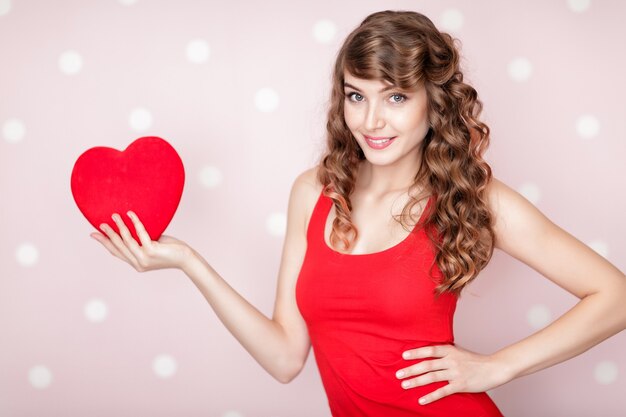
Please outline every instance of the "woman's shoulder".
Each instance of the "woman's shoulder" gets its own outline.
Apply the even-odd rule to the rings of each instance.
[[[489,209],[496,219],[500,219],[509,206],[507,203],[511,201],[511,199],[516,198],[521,195],[502,181],[494,176],[493,175],[485,190],[485,194],[487,198]]]
[[[533,239],[543,234],[552,227],[552,222],[529,200],[524,195],[493,176],[486,189],[487,200],[494,219],[494,231],[496,235],[496,247],[503,249],[509,254],[513,253],[513,247],[518,246],[530,236],[535,235]],[[532,246],[532,238],[527,243]]]
[[[305,170],[299,174],[296,178],[294,182],[294,187],[298,187],[301,191],[302,194],[306,194],[310,198],[317,198],[321,192],[323,187],[319,181],[317,175],[319,167],[315,166]]]
[[[492,177],[486,188],[486,195],[490,210],[496,215],[503,215],[507,209],[511,209],[512,204],[518,203],[522,200],[528,201],[523,195],[497,178],[493,176]]]
[[[306,231],[306,226],[324,186],[318,181],[317,175],[319,167],[315,166],[301,172],[296,178],[293,184],[291,193],[294,200],[300,200],[293,205],[297,205],[299,210],[303,211],[305,220],[304,222]]]

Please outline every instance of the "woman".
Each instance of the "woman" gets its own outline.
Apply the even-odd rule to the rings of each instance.
[[[449,34],[439,32],[430,20],[419,13],[386,11],[370,15],[346,39],[336,59],[327,128],[327,148],[317,167],[305,171],[294,180],[289,199],[287,228],[273,317],[267,318],[233,290],[197,252],[181,241],[167,236],[152,242],[135,213],[129,212],[130,223],[114,214],[116,229],[103,224],[104,235],[93,234],[110,252],[140,271],[177,267],[186,273],[207,299],[222,322],[263,368],[284,384],[300,373],[312,345],[333,416],[502,416],[485,391],[576,356],[626,327],[626,281],[621,271],[551,221],[515,191],[493,177],[482,156],[489,142],[489,128],[478,119],[482,108],[475,89],[464,82],[459,67],[459,55]],[[487,265],[496,247],[527,264],[582,300],[554,323],[519,342],[486,356],[455,346],[451,322],[462,289]],[[141,241],[141,246],[130,236],[131,221]]]

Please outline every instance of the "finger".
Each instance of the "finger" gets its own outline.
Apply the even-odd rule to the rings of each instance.
[[[115,247],[126,259],[126,261],[130,263],[134,267],[138,266],[137,260],[126,245],[125,243],[115,231],[108,224],[104,223],[100,225],[100,229],[108,236],[111,242]]]
[[[178,243],[178,240],[170,236],[164,235],[165,234],[161,235],[158,241],[158,242],[163,243]]]
[[[431,372],[418,376],[418,377],[406,380],[401,383],[401,386],[406,389],[414,388],[420,386],[426,385],[434,382],[443,381],[449,381],[449,376],[447,370],[440,370],[442,371]]]
[[[127,214],[131,220],[135,228],[136,233],[140,240],[142,246],[149,246],[152,244],[152,240],[141,222],[136,214],[132,211],[128,211]]]
[[[434,360],[427,360],[410,366],[399,370],[396,373],[396,377],[399,379],[406,378],[412,376],[424,374],[424,373],[438,370],[447,369],[448,367],[447,361],[444,359],[438,359]]]
[[[95,233],[90,235],[95,240],[102,244],[111,254],[128,263],[128,260],[124,256],[112,243],[106,236],[99,233]]]
[[[437,400],[454,393],[458,391],[450,384],[446,385],[424,396],[419,399],[419,403],[423,405],[430,403]]]
[[[433,346],[425,346],[420,348],[408,350],[402,353],[402,357],[405,359],[412,359],[432,357],[443,357],[451,351],[452,347],[451,345],[435,345]]]
[[[130,232],[128,228],[124,222],[119,214],[115,213],[112,216],[112,217],[118,227],[122,239],[129,251],[138,262],[139,266],[144,256],[141,249],[139,245]]]

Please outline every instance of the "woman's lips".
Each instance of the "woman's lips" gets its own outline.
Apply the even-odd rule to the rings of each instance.
[[[369,147],[378,150],[386,148],[388,146],[394,141],[396,137],[386,138],[382,138],[384,137],[377,138],[366,136],[364,136],[365,139]],[[390,139],[385,141],[384,139]]]

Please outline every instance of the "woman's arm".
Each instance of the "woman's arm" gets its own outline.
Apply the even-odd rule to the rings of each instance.
[[[300,372],[304,365],[310,349],[310,342],[306,325],[300,314],[296,304],[295,287],[307,247],[305,227],[307,208],[313,195],[311,181],[313,172],[309,169],[297,177],[290,192],[287,215],[287,227],[281,260],[273,318],[268,318],[253,306],[230,286],[200,255],[193,251],[181,268],[187,274],[209,303],[223,324],[264,369],[282,383],[288,383]]]
[[[200,255],[194,252],[182,268],[207,300],[220,320],[240,343],[268,373],[282,383],[288,383],[300,372],[308,354],[309,347],[308,334],[305,327],[300,327],[295,324],[296,318],[292,318],[282,322],[274,318],[270,319],[258,310],[229,285]],[[287,299],[277,299],[276,304],[288,303]]]
[[[314,172],[312,168],[298,176],[293,184],[289,199],[286,237],[284,243],[273,318],[268,318],[241,296],[195,251],[180,240],[164,235],[157,241],[152,241],[138,218],[134,215],[130,216],[142,245],[137,243],[120,217],[113,216],[120,233],[105,225],[101,228],[110,239],[98,234],[91,235],[104,245],[113,255],[128,263],[141,272],[166,268],[179,268],[186,273],[208,301],[220,320],[262,367],[280,382],[288,383],[302,370],[310,349],[308,330],[296,304],[295,287],[306,250],[306,222],[308,208],[314,195]]]
[[[496,217],[496,247],[528,265],[559,286],[581,299],[575,306],[549,325],[518,342],[503,348],[491,355],[494,361],[501,364],[510,379],[530,374],[576,356],[626,328],[626,276],[603,257],[551,221],[524,197],[493,177],[488,193],[492,211]]]
[[[496,387],[518,377],[532,373],[572,358],[626,328],[626,279],[623,273],[601,256],[546,218],[538,209],[522,196],[494,178],[488,187],[488,197],[490,208],[495,217],[496,247],[528,265],[555,283],[581,299],[574,307],[551,324],[521,341],[508,346],[490,355],[482,355],[454,345],[436,345],[407,350],[403,354],[403,358],[409,360],[431,358],[398,370],[396,377],[402,380],[402,387],[408,389],[438,381],[448,381],[448,384],[433,391],[419,399],[421,404],[426,404],[457,392],[482,392]]]

